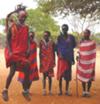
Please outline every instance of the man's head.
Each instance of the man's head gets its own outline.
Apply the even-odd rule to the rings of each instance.
[[[35,33],[31,31],[30,33],[29,31],[30,40],[32,41],[34,39],[35,35]]]
[[[24,24],[25,21],[27,16],[27,12],[24,10],[20,10],[18,13],[18,19],[21,24]]]
[[[69,28],[67,24],[63,24],[61,28],[62,29],[62,33],[63,35],[67,35],[67,34]]]
[[[89,39],[90,35],[91,35],[91,31],[88,29],[87,28],[84,32],[83,37],[84,35],[84,39]]]
[[[50,31],[44,31],[44,39],[48,42],[51,35]]]

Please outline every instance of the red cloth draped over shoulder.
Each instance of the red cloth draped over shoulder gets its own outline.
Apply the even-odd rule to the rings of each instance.
[[[30,62],[30,66],[28,70],[29,74],[29,78],[30,82],[33,81],[35,81],[39,79],[38,69],[37,64],[37,46],[35,42],[31,42],[30,47],[30,56],[28,58]],[[21,82],[23,82],[25,78],[25,76],[23,72],[19,72],[18,80]]]
[[[40,72],[43,73],[48,73],[49,76],[53,77],[54,76],[54,72],[53,68],[55,67],[55,60],[54,49],[53,45],[55,44],[51,41],[53,40],[49,40],[48,44],[47,42],[46,44],[45,40],[41,40],[40,45],[41,54],[40,52],[41,56],[40,54]]]
[[[14,22],[13,25],[11,27],[11,47],[12,53],[10,56],[9,51],[7,46],[5,49],[5,54],[6,66],[9,67],[10,66],[12,62],[17,62],[15,63],[19,62],[21,64],[20,67],[23,67],[26,63],[27,62],[28,62],[26,55],[26,52],[28,48],[28,26],[24,25],[19,27],[20,26],[17,26]]]
[[[79,59],[77,65],[77,76],[78,80],[80,80],[82,82],[86,82],[93,81],[95,78],[95,70],[96,56],[96,45],[95,41],[91,40],[85,40],[80,43],[79,52]]]

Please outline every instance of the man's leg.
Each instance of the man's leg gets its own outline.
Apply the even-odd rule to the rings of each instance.
[[[69,87],[70,82],[72,78],[72,71],[71,66],[72,68],[71,63],[69,63],[69,69],[65,71],[65,75],[66,87],[65,86],[66,90],[65,95],[70,96],[71,96],[70,90]]]
[[[25,77],[23,84],[23,87],[24,91],[22,93],[26,100],[30,101],[31,99],[29,92],[29,86],[30,88],[29,83],[30,83],[29,76],[29,65],[27,64],[23,69],[23,70]]]
[[[66,80],[66,92],[68,92],[69,88],[69,81]]]
[[[46,95],[46,73],[43,73],[43,95]]]
[[[86,92],[88,98],[89,96],[90,98],[90,90],[92,85],[92,81],[89,81],[87,84],[87,94]]]
[[[48,79],[49,85],[49,94],[52,95],[52,79],[49,75]]]
[[[83,92],[82,96],[85,97],[86,95],[86,83],[84,82],[82,82],[82,86]]]
[[[29,81],[30,83],[29,78],[29,65],[26,65],[23,69],[23,70],[25,77],[23,84],[23,87],[24,91],[28,91],[27,90],[29,86]]]
[[[30,89],[32,82],[29,81],[28,86],[28,91]]]
[[[32,84],[33,83],[29,81],[27,85],[28,87],[27,91],[29,95],[33,95],[30,93],[30,88]]]
[[[90,80],[88,83],[88,87],[87,91],[90,92],[90,89],[92,85],[92,82]]]
[[[62,95],[62,76],[59,80],[59,91],[58,95]]]
[[[71,95],[69,91],[69,82],[70,81],[66,80],[66,90],[65,94],[69,96]]]
[[[6,85],[2,93],[2,96],[5,101],[8,101],[8,89],[10,85],[11,82],[16,70],[16,65],[17,64],[13,63],[10,68],[10,71],[6,81]]]
[[[84,82],[82,82],[82,88],[85,93],[86,90],[86,83]]]

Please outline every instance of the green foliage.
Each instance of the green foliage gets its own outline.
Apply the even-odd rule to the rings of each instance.
[[[100,38],[100,33],[96,33],[95,36],[98,38]]]
[[[26,23],[32,28],[34,28],[32,29],[38,32],[42,32],[46,30],[48,30],[52,32],[54,32],[58,31],[59,27],[57,26],[55,21],[54,20],[50,15],[46,14],[43,12],[38,8],[34,10],[32,9],[28,10],[28,15]]]
[[[5,34],[1,33],[3,34],[0,33],[0,48],[4,48],[5,46],[6,37]]]
[[[33,9],[35,10],[31,9],[26,12],[28,12],[28,16],[26,21],[27,25],[31,28],[31,32],[32,30],[36,32],[36,36],[38,39],[39,41],[42,37],[42,35],[45,30],[49,30],[51,33],[53,38],[53,35],[55,37],[56,36],[59,29],[59,27],[52,17],[50,15],[46,14],[42,11],[41,10],[40,8],[36,8],[38,9]],[[4,25],[5,25],[5,19],[1,19],[0,23]],[[11,15],[11,19],[12,18],[16,21],[17,21],[16,17],[16,13],[14,16],[13,14],[13,18]]]
[[[35,10],[31,9],[26,12],[28,12],[28,16],[26,22],[29,26],[30,27],[34,30],[38,32],[42,32],[46,30],[48,30],[52,32],[54,32],[58,31],[59,27],[52,17],[50,15],[46,14],[42,11],[41,10],[40,8],[36,8],[38,9],[33,9]],[[0,24],[5,25],[5,19],[1,19],[0,22]],[[11,19],[12,17],[14,21],[17,21],[16,15],[17,14],[11,16]]]
[[[5,19],[0,19],[0,25],[5,25]]]
[[[92,34],[91,39],[95,40],[97,44],[100,44],[100,33],[98,33],[93,35]],[[78,44],[82,38],[82,33],[79,34],[78,32],[73,32],[72,34],[74,35],[77,42]]]
[[[82,36],[77,32],[73,32],[72,34],[74,35],[77,42],[78,44],[82,38]]]
[[[39,6],[40,7],[41,7],[44,12],[49,13],[58,14],[56,13],[64,14],[65,16],[71,13],[75,14],[79,14],[83,17],[85,17],[87,15],[91,18],[98,19],[96,18],[100,17],[100,0],[34,0],[38,2]]]
[[[32,9],[28,10],[28,15],[26,23],[28,24],[31,29],[32,30],[36,32],[36,36],[38,40],[39,41],[42,37],[42,35],[45,30],[49,30],[54,38],[57,33],[59,29],[59,27],[52,17],[50,15],[46,14],[42,11],[40,10],[42,9],[38,8],[34,10]]]
[[[92,36],[92,40],[93,39],[98,43],[96,44],[100,44],[100,33],[96,33],[96,34]]]

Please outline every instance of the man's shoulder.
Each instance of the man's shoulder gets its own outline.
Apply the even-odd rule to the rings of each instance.
[[[62,35],[58,35],[57,40],[61,39],[63,36]]]
[[[29,30],[29,26],[26,24],[24,24],[24,27]]]
[[[91,40],[92,44],[95,44],[96,46],[96,41],[95,40]]]
[[[12,28],[18,25],[14,22],[13,22],[9,24],[9,28]]]
[[[75,40],[75,36],[72,34],[68,34],[69,37],[73,40]]]
[[[67,34],[71,37],[74,38],[76,37],[72,34]]]
[[[16,31],[17,31],[17,25],[14,21],[13,23],[11,23],[9,27],[9,31],[13,32]]]

